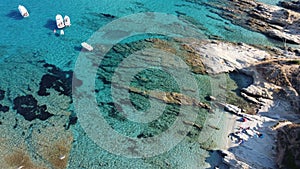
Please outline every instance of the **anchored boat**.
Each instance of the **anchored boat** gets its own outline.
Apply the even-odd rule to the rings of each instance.
[[[83,48],[89,51],[92,51],[93,49],[93,47],[87,43],[86,42],[82,42],[81,45]]]
[[[69,16],[65,15],[64,20],[65,27],[66,26],[71,26],[71,24]]]
[[[23,5],[19,5],[18,8],[18,9],[20,13],[23,17],[29,17],[29,14],[27,10]]]
[[[65,26],[64,21],[62,15],[58,14],[56,16],[56,23],[58,28],[64,28]]]

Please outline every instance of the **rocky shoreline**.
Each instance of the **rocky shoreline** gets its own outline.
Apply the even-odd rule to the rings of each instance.
[[[264,128],[259,131],[264,133],[274,143],[268,142],[263,143],[272,147],[262,147],[254,145],[262,149],[257,149],[245,150],[245,146],[239,146],[235,147],[230,151],[221,149],[220,153],[223,157],[223,162],[233,168],[267,168],[275,164],[279,168],[300,168],[299,147],[299,138],[300,100],[299,96],[300,76],[300,52],[297,48],[287,47],[286,43],[300,44],[300,37],[299,26],[300,24],[299,1],[283,2],[278,3],[282,7],[268,5],[251,0],[231,0],[226,2],[227,7],[221,6],[214,2],[207,4],[222,11],[222,12],[214,11],[222,17],[229,20],[233,23],[254,31],[262,33],[271,38],[279,40],[283,42],[283,46],[279,48],[256,46],[256,47],[241,43],[237,44],[219,41],[200,41],[186,42],[186,46],[193,52],[202,58],[206,73],[211,74],[218,74],[226,72],[237,71],[249,75],[254,79],[254,83],[246,88],[242,89],[240,94],[246,100],[256,105],[256,115],[248,115],[252,120],[253,124],[260,124]],[[266,151],[274,152],[274,147],[276,147],[276,153],[266,155],[266,157],[277,159],[267,163],[259,163],[260,160],[254,161],[250,159],[245,159],[239,152],[242,150],[247,152],[249,156],[255,156],[254,152],[263,154]],[[227,104],[224,105],[226,110],[236,115],[242,115],[241,110],[238,106]]]
[[[300,60],[298,56],[294,53],[287,58],[282,55],[278,55],[278,53],[285,54],[280,49],[276,50],[263,50],[253,46],[241,43],[235,43],[213,40],[177,39],[168,43],[164,46],[161,45],[164,41],[156,40],[146,42],[153,43],[154,46],[159,44],[160,49],[168,51],[170,50],[186,59],[194,73],[207,74],[212,75],[237,71],[252,77],[254,80],[253,84],[241,90],[241,96],[255,105],[256,109],[255,115],[251,115],[245,113],[240,106],[232,105],[226,103],[222,105],[225,109],[231,113],[235,114],[236,118],[246,116],[252,119],[251,125],[259,124],[263,128],[259,131],[264,133],[266,137],[273,140],[275,144],[268,142],[262,142],[267,145],[266,149],[256,150],[255,151],[275,151],[272,146],[277,146],[277,165],[283,169],[290,157],[297,160],[299,153],[297,148],[298,142],[292,138],[296,138],[296,134],[299,130],[299,125],[295,124],[299,118],[299,82],[299,73]],[[205,109],[211,109],[210,106],[195,99],[175,92],[166,93],[162,92],[150,92],[128,87],[128,91],[152,97],[168,103],[183,105],[195,105]],[[264,166],[253,161],[247,161],[238,153],[239,149],[236,147],[231,147],[236,151],[229,151],[224,149],[220,152],[225,155],[223,161],[232,168],[255,168]],[[68,155],[73,138],[69,134],[62,144],[69,146],[63,147],[64,154],[58,156],[56,151],[51,152],[56,156],[61,158],[54,158],[51,162],[64,168],[67,164]],[[185,121],[184,124],[193,126],[198,130],[202,130],[202,126],[196,123]],[[45,128],[50,131],[62,131],[58,134],[63,134],[65,128],[60,126],[60,130],[55,127]],[[286,120],[290,123],[283,123],[272,130],[269,128],[282,120]],[[185,49],[179,53],[172,47],[171,43],[177,43],[178,49]],[[209,99],[215,102],[219,102],[219,97],[215,96],[209,96]],[[242,150],[248,153],[247,155],[255,156],[252,151]],[[55,116],[51,118],[56,121],[59,116]],[[211,127],[223,133],[222,129]],[[62,149],[62,147],[57,146],[55,141],[56,149]],[[42,153],[50,150],[38,150]],[[256,142],[252,143],[251,138],[249,142],[255,146]],[[299,165],[299,162],[295,160],[295,165]],[[41,137],[37,133],[35,137]],[[191,62],[196,59],[198,62]],[[264,123],[267,118],[267,124]],[[264,155],[264,152],[258,152],[260,153]],[[289,156],[285,155],[290,152]],[[279,141],[275,142],[276,138]]]
[[[299,75],[299,58],[295,54],[293,58],[284,58],[281,56],[274,55],[247,45],[235,45],[231,43],[213,41],[213,43],[205,43],[201,42],[201,45],[194,42],[191,45],[193,49],[203,56],[204,60],[203,62],[205,66],[212,69],[207,70],[209,74],[213,74],[232,71],[234,70],[251,76],[254,80],[253,84],[241,90],[241,96],[256,105],[256,115],[250,117],[255,117],[253,123],[259,123],[262,115],[263,118],[270,118],[270,123],[272,123],[265,127],[268,128],[276,123],[276,121],[284,120],[288,120],[295,123],[300,118],[299,114],[299,84],[300,80]],[[230,153],[227,151],[222,152],[227,154],[226,158],[224,158],[225,162],[233,168],[247,168],[264,167],[252,161],[239,161],[239,155]],[[278,132],[277,137],[282,138],[282,139],[278,139],[277,146],[277,163],[278,166],[283,166],[282,161],[284,155],[286,157],[287,147],[281,145],[286,145],[288,144],[284,136],[282,136],[282,132]],[[236,106],[227,104],[225,107],[228,111],[237,115],[241,115],[241,109]],[[277,130],[272,131],[264,130],[274,141],[276,138]],[[299,152],[298,151],[294,153],[295,157]],[[263,152],[268,150],[259,150]],[[244,50],[245,46],[248,50]],[[230,108],[235,106],[235,109]],[[248,55],[249,50],[251,54]],[[228,161],[232,161],[229,164]]]
[[[196,70],[202,70],[196,73],[214,75],[231,72],[235,71],[253,77],[253,83],[249,86],[241,89],[240,96],[255,106],[255,112],[245,112],[240,105],[235,105],[219,102],[218,96],[209,96],[209,99],[214,101],[222,110],[222,107],[229,112],[233,114],[236,119],[247,116],[252,121],[247,125],[255,127],[258,123],[261,129],[256,131],[262,132],[269,141],[262,142],[268,146],[262,148],[253,144],[259,144],[249,138],[248,142],[259,148],[250,148],[252,151],[242,149],[252,156],[248,161],[241,155],[237,154],[239,148],[234,147],[235,151],[229,151],[224,149],[220,152],[225,155],[223,161],[232,168],[251,168],[277,166],[284,168],[286,159],[285,156],[289,149],[286,145],[290,143],[289,137],[284,136],[283,132],[284,128],[290,128],[289,125],[298,126],[297,121],[300,117],[299,110],[300,106],[299,93],[300,93],[299,86],[300,79],[299,75],[300,61],[299,57],[296,52],[290,52],[287,58],[284,50],[276,48],[260,48],[242,43],[234,43],[215,40],[177,39],[174,42],[180,45],[189,52],[189,60],[198,59],[190,66]],[[259,159],[258,162],[253,161],[256,153],[262,154],[265,158],[275,159],[264,165]],[[187,99],[186,96],[180,96],[179,103],[183,103],[189,105],[194,105],[193,99]],[[154,97],[171,103],[177,97],[171,97],[161,98],[158,92]],[[170,50],[172,45],[166,45],[162,48],[160,44],[160,49],[165,50]],[[278,123],[282,124],[277,129],[270,129]],[[155,45],[163,43],[160,41],[153,41]],[[186,53],[182,52],[181,58],[186,58]],[[299,152],[295,151],[293,155],[295,159]],[[293,141],[293,147],[297,147],[297,142]],[[290,123],[280,123],[285,120]],[[266,152],[274,152],[270,155]],[[134,90],[132,91],[140,93],[139,91]],[[290,133],[295,130],[289,130]],[[188,125],[196,125],[192,123]],[[237,145],[229,145],[231,147]]]
[[[223,128],[208,124],[208,127],[220,132],[227,138],[228,131],[243,125],[251,127],[256,132],[264,133],[265,138],[261,139],[243,136],[246,141],[243,145],[231,143],[228,148],[215,148],[223,157],[223,162],[231,168],[270,168],[274,166],[281,168],[300,168],[300,149],[299,145],[300,135],[300,96],[300,49],[285,46],[281,48],[249,45],[244,43],[235,43],[216,40],[182,39],[163,40],[157,39],[149,39],[127,44],[121,44],[112,48],[118,53],[128,53],[150,47],[157,48],[181,57],[195,74],[207,74],[212,76],[234,72],[252,77],[254,83],[241,89],[240,93],[241,97],[252,105],[254,111],[244,110],[243,103],[234,103],[224,102],[216,95],[207,96],[207,100],[217,104],[213,105],[176,92],[153,92],[131,87],[122,87],[133,93],[151,97],[169,104],[196,106],[211,112],[212,107],[216,106],[229,112],[237,120],[244,116],[248,119],[247,123],[236,122]],[[71,72],[61,70],[51,65],[40,62],[39,67],[40,72],[35,74],[31,79],[38,79],[42,81],[34,81],[35,85],[23,90],[21,86],[15,86],[23,91],[19,92],[27,97],[20,97],[15,101],[16,105],[13,109],[8,106],[14,97],[19,96],[18,92],[0,90],[0,111],[6,113],[7,119],[0,122],[5,136],[0,145],[3,152],[10,150],[16,153],[8,153],[2,156],[1,163],[8,167],[12,166],[20,168],[67,168],[69,162],[72,146],[80,146],[79,137],[75,135],[68,129],[76,126],[77,117],[68,110],[71,102]],[[279,3],[281,7],[268,5],[251,0],[227,0],[227,7],[221,6],[216,3],[206,4],[212,7],[223,10],[220,12],[215,12],[234,23],[248,29],[262,33],[272,38],[300,45],[300,24],[299,1]],[[6,68],[7,72],[26,72],[29,68],[19,64],[17,69],[10,67]],[[195,122],[183,121],[184,124],[195,127],[198,134],[204,127]],[[102,68],[104,72],[109,71],[110,63]],[[26,113],[18,113],[15,118],[18,109],[26,109]],[[57,112],[47,116],[44,105],[47,105],[47,112]],[[154,57],[155,53],[146,53],[147,58]],[[43,123],[35,124],[35,120],[48,120]],[[9,133],[11,127],[17,130],[16,134]],[[223,89],[225,96],[226,86],[216,86]],[[34,147],[28,150],[27,142]],[[21,133],[30,129],[30,133]],[[102,78],[107,83],[109,78]],[[37,104],[33,96],[39,100]],[[102,90],[97,88],[96,93]],[[45,160],[39,163],[38,159]],[[33,66],[31,70],[37,70]],[[24,79],[26,85],[28,79]],[[209,115],[214,115],[212,111]],[[11,120],[15,125],[11,125]]]
[[[281,1],[279,2],[279,6],[283,6],[281,7],[292,10],[298,12],[300,11],[300,1],[295,0],[293,1]]]
[[[234,43],[215,40],[179,39],[175,39],[175,41],[167,42],[163,47],[164,41],[156,40],[150,41],[162,50],[171,51],[178,54],[173,45],[182,47],[186,52],[180,52],[182,58],[187,60],[192,70],[202,70],[192,72],[196,73],[214,75],[231,72],[235,71],[253,77],[253,83],[249,86],[241,89],[240,96],[255,106],[255,112],[245,112],[241,106],[233,105],[221,102],[218,105],[234,115],[236,119],[246,116],[251,120],[250,126],[256,126],[258,123],[262,128],[258,131],[264,134],[270,140],[274,142],[262,142],[268,146],[262,148],[258,146],[249,152],[242,147],[243,151],[247,151],[253,158],[247,161],[241,155],[237,154],[238,148],[234,151],[222,150],[222,154],[227,154],[224,158],[224,162],[232,168],[252,168],[272,166],[284,166],[285,158],[288,147],[282,145],[289,145],[289,140],[281,132],[286,125],[290,125],[299,126],[295,124],[300,117],[299,110],[300,106],[299,93],[299,86],[300,79],[299,74],[300,60],[297,52],[293,51],[289,51],[288,56],[284,50],[278,48],[258,47],[242,43]],[[176,93],[170,93],[168,97],[163,97],[163,93],[157,93],[151,96],[164,101],[167,103],[171,102],[173,103],[189,105],[195,105],[194,100],[182,95],[178,97]],[[275,159],[265,164],[253,161],[255,156],[254,151],[264,155],[265,157]],[[284,120],[291,122],[274,129],[269,129]],[[218,96],[209,96],[209,99],[218,102]],[[140,90],[131,89],[132,92],[136,92],[142,94]],[[250,144],[258,144],[253,142],[250,137]],[[195,126],[194,122],[187,125]],[[295,151],[293,155],[297,155],[299,152]],[[269,154],[265,152],[273,152],[273,154]],[[191,62],[196,59],[198,62]],[[199,129],[203,126],[197,126]],[[207,106],[199,106],[204,108]]]
[[[247,100],[257,105],[257,114],[270,118],[282,125],[271,132],[276,134],[275,140],[277,140],[276,145],[277,149],[276,160],[277,167],[282,168],[299,168],[300,164],[299,157],[299,143],[295,140],[299,140],[299,114],[300,110],[299,105],[299,88],[300,84],[299,69],[299,59],[300,53],[299,48],[288,47],[287,43],[300,44],[300,34],[299,30],[300,22],[300,1],[282,1],[276,6],[268,5],[252,0],[232,0],[224,2],[227,4],[221,6],[218,1],[209,2],[207,5],[220,10],[213,11],[228,20],[247,29],[261,33],[271,38],[282,41],[282,48],[257,47],[260,49],[267,50],[270,55],[266,55],[262,58],[257,58],[253,52],[252,58],[257,60],[238,61],[242,64],[236,64],[238,59],[223,56],[234,51],[224,52],[224,45],[219,43],[218,45],[214,42],[211,49],[219,49],[219,53],[223,55],[204,54],[205,50],[201,50],[202,46],[194,49],[200,51],[205,56],[204,59],[209,58],[209,62],[203,61],[209,67],[219,62],[227,63],[218,68],[214,67],[209,73],[219,73],[223,71],[228,71],[237,70],[253,77],[254,83],[246,88],[242,89],[241,96]],[[233,168],[254,168],[239,160],[230,152],[223,151],[228,155],[224,159],[225,161],[236,161],[229,164]],[[248,58],[245,52],[238,56],[241,58]],[[287,121],[290,123],[281,123]]]
[[[239,25],[251,30],[262,33],[271,38],[273,38],[284,42],[288,42],[296,44],[300,44],[300,33],[298,28],[300,24],[300,14],[297,12],[292,10],[277,6],[266,5],[266,4],[252,0],[232,0],[228,1],[225,1],[226,5],[218,5],[225,3],[223,2],[214,1],[208,4],[208,5],[220,10],[213,11],[220,16],[228,20],[237,25]],[[286,7],[288,5],[281,5]]]
[[[299,49],[287,48],[284,43],[284,51],[292,52],[292,57],[296,60],[285,60],[291,57],[290,53],[283,52],[279,55],[273,55],[272,57],[282,57],[285,59],[269,60],[263,62],[259,62],[246,68],[241,69],[241,71],[250,75],[255,79],[254,84],[243,90],[241,94],[244,98],[260,106],[257,112],[262,115],[271,117],[282,125],[274,130],[277,136],[275,137],[277,150],[276,163],[279,168],[299,168],[300,164],[299,151],[299,128],[299,123],[300,101],[299,96],[300,92],[299,88],[300,84],[299,69]],[[300,1],[280,1],[279,6],[272,6],[257,2],[248,0],[232,1],[228,1],[228,7],[222,7],[223,12],[219,14],[234,23],[254,31],[260,32],[272,38],[292,43],[299,44],[300,31],[299,31]],[[251,168],[251,166],[243,165],[244,163],[236,159],[236,165],[231,168]],[[226,152],[232,161],[235,157],[229,152]],[[219,6],[214,6],[219,8]]]

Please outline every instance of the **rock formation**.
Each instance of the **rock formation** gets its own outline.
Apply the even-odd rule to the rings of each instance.
[[[224,157],[223,158],[223,162],[229,166],[231,167],[229,168],[236,169],[250,169],[254,168],[250,166],[242,161],[237,160],[234,154],[228,151],[224,150],[221,152]]]
[[[296,60],[284,61],[276,61],[267,63],[263,63],[256,66],[256,69],[261,75],[268,83],[276,85],[278,87],[277,90],[280,90],[282,94],[281,95],[286,98],[290,101],[292,106],[295,108],[295,112],[300,112],[300,100],[299,96],[300,92],[300,60],[294,59]],[[269,94],[269,96],[265,98],[272,99]]]
[[[299,13],[300,9],[300,2],[299,0],[297,1],[298,0],[295,0],[291,1],[280,1],[279,4],[281,6],[287,9],[293,10],[296,11],[298,11]]]
[[[278,150],[277,159],[277,163],[280,169],[287,169],[285,168],[293,169],[300,168],[300,124],[289,124],[279,129],[278,128],[277,145],[277,152]]]
[[[197,106],[206,109],[211,109],[211,107],[207,104],[199,101],[194,98],[188,96],[180,93],[174,92],[167,92],[143,91],[139,89],[132,87],[124,87],[124,86],[121,88],[126,88],[130,91],[128,92],[132,92],[144,95],[149,95],[149,96],[162,101],[168,104],[186,105],[191,106]]]
[[[248,29],[265,34],[269,37],[283,41],[289,42],[291,43],[300,44],[300,33],[299,29],[300,21],[300,13],[291,10],[276,6],[273,6],[254,1],[255,0],[230,0],[230,1],[214,2],[208,4],[211,6],[221,10],[222,11],[215,11],[216,13],[235,24],[240,25]],[[225,2],[226,5],[219,5],[221,2],[222,4]]]

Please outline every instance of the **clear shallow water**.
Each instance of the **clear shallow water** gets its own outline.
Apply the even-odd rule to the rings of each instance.
[[[244,29],[240,27],[232,25],[226,25],[235,32],[229,32],[224,29],[225,21],[218,16],[208,11],[208,7],[201,5],[201,1],[195,4],[187,1],[181,1],[169,0],[166,6],[166,2],[138,1],[124,1],[120,4],[112,2],[108,0],[100,1],[92,1],[88,2],[80,0],[65,2],[58,2],[14,1],[7,1],[1,1],[0,19],[1,25],[0,36],[3,47],[7,50],[15,50],[14,53],[19,48],[42,51],[49,54],[40,59],[44,59],[49,63],[54,63],[62,68],[66,67],[66,60],[71,60],[78,55],[79,51],[73,49],[79,47],[81,42],[86,40],[97,30],[115,18],[106,17],[100,14],[110,14],[118,18],[135,13],[144,12],[157,12],[168,13],[176,15],[179,13],[191,17],[197,22],[206,28],[206,33],[223,37],[230,40],[240,40],[252,43],[270,43],[264,36]],[[58,37],[53,34],[53,29],[55,29],[55,15],[59,14],[71,16],[72,27],[65,29],[65,37]],[[23,19],[20,17],[17,8],[18,4],[22,4],[29,9],[30,18]],[[218,19],[217,20],[211,19],[210,15]]]
[[[148,158],[134,159],[115,155],[97,146],[85,133],[77,119],[69,96],[71,88],[70,78],[71,74],[68,70],[73,70],[77,58],[81,50],[80,43],[87,40],[99,29],[114,20],[133,14],[143,12],[157,12],[170,14],[184,18],[195,25],[202,35],[214,35],[219,36],[229,41],[242,42],[257,44],[272,44],[264,36],[229,23],[213,13],[209,12],[209,8],[201,3],[206,1],[183,1],[173,0],[154,2],[149,0],[139,1],[126,0],[117,2],[109,0],[95,1],[75,0],[63,2],[59,1],[18,1],[1,0],[0,5],[0,62],[1,74],[0,89],[5,91],[4,98],[0,100],[0,105],[9,107],[9,112],[0,112],[1,122],[1,139],[8,140],[1,142],[0,151],[2,158],[1,164],[14,168],[24,165],[40,168],[43,166],[49,168],[65,168],[66,164],[70,168],[209,168],[211,164],[205,163],[209,153],[199,147],[197,141],[199,134],[195,128],[188,133],[189,137],[183,139],[180,143],[170,150],[158,156]],[[152,123],[139,125],[126,121],[123,116],[119,116],[113,105],[110,95],[111,89],[110,82],[100,78],[95,82],[99,92],[97,98],[107,120],[119,133],[133,137],[146,137],[164,132],[173,122],[176,117],[178,107],[172,104],[168,105],[165,111],[165,116]],[[136,75],[135,80],[132,81],[131,86],[148,90],[159,89],[163,91],[177,91],[179,86],[166,74],[161,73],[156,69],[149,69]],[[208,76],[195,75],[198,86],[199,100],[205,101],[204,97],[211,93],[211,80]],[[54,35],[55,23],[55,17],[57,13],[70,16],[72,25],[64,29],[65,36]],[[149,109],[148,97],[131,93],[130,97],[136,108],[142,110]],[[196,122],[200,124],[207,122],[208,112],[202,109],[187,109],[198,114]],[[118,62],[108,57],[106,69],[99,69],[100,75],[105,76],[110,73],[113,66],[118,66]],[[18,4],[22,4],[29,10],[30,18],[21,18],[17,9]],[[26,113],[32,111],[42,114],[32,117],[36,120],[25,120]],[[121,43],[136,41],[148,37],[148,34],[140,37],[130,38]],[[27,160],[27,164],[10,160],[20,156]],[[15,106],[20,96],[28,96],[20,99],[22,103],[20,107]],[[228,27],[233,30],[232,32],[224,30],[224,26]],[[145,79],[150,79],[151,81],[143,84]],[[41,86],[45,87],[47,92],[43,92]],[[44,105],[48,106],[46,111]],[[64,84],[70,87],[65,88]],[[50,66],[45,63],[55,65]]]
[[[267,4],[276,5],[282,0],[257,0],[260,2],[266,3]]]

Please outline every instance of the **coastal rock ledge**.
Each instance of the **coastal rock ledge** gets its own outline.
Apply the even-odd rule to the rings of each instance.
[[[299,28],[300,24],[300,13],[292,10],[277,6],[268,5],[254,0],[231,0],[229,1],[218,1],[210,2],[207,4],[219,10],[214,11],[222,17],[229,20],[233,23],[244,27],[251,30],[262,33],[271,38],[277,39],[278,40],[296,44],[300,44],[300,32]],[[286,3],[282,3],[282,6],[287,7]],[[225,3],[227,5],[219,5]]]

